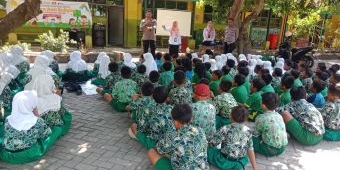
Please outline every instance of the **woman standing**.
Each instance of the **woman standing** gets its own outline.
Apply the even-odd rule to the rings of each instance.
[[[181,37],[177,21],[173,21],[172,26],[171,28],[166,28],[166,26],[164,25],[162,26],[164,30],[169,31],[170,35],[169,36],[169,54],[174,58],[178,58],[179,48],[181,44]]]
[[[214,45],[213,44],[213,43],[215,39],[216,33],[214,27],[213,29],[213,25],[212,21],[210,21],[207,23],[207,27],[204,29],[203,34],[203,45],[208,46]]]

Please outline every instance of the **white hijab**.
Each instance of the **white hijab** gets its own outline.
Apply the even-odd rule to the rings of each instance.
[[[228,53],[227,56],[228,59],[233,60],[235,61],[235,65],[238,65],[238,62],[234,55],[230,53]]]
[[[125,53],[124,56],[124,60],[123,64],[126,66],[130,67],[132,69],[136,68],[136,63],[135,65],[132,61],[132,55],[129,53]]]
[[[83,60],[82,60],[80,51],[73,51],[70,55],[70,61],[68,63],[68,68],[69,68],[76,72],[83,71],[87,70],[87,65],[85,61]]]
[[[191,56],[192,56],[191,60],[194,60],[195,58],[199,58],[198,57],[197,53],[192,53]]]
[[[255,68],[257,63],[256,59],[250,59],[248,67],[249,69],[249,75],[251,76],[255,76],[256,74],[254,71]]]
[[[264,61],[263,65],[263,69],[268,69],[270,73],[271,75],[273,71],[272,63],[269,61]]]
[[[222,61],[222,56],[218,55],[215,57],[217,69],[220,70],[221,70],[224,64]]]
[[[28,130],[36,124],[38,117],[37,117],[33,114],[33,110],[37,107],[38,101],[37,92],[35,91],[23,91],[18,93],[14,96],[14,97],[12,105],[12,110],[11,115],[7,117],[8,122],[10,126],[19,131],[26,130]]]
[[[247,59],[245,55],[244,54],[240,54],[239,57],[239,61],[243,61],[243,60],[247,61]]]
[[[208,54],[204,54],[202,57],[203,59],[203,63],[205,63],[210,62],[210,58]]]
[[[104,52],[100,52],[98,55],[96,60],[95,63],[99,64],[101,60],[104,56],[106,56],[108,55]]]
[[[260,60],[262,59],[257,59],[257,65],[263,66],[264,62],[265,61]]]
[[[213,71],[218,70],[217,66],[216,61],[215,59],[210,59],[209,61],[211,65],[211,66],[210,70]]]
[[[44,50],[46,51],[43,51],[42,50],[41,55],[45,55],[47,58],[48,56],[48,58],[50,61],[51,63],[54,59],[54,53],[53,52],[49,50]]]
[[[285,72],[284,67],[284,61],[278,61],[275,66],[274,68],[280,68],[282,70],[282,74],[286,73]]]
[[[14,47],[13,45],[10,49],[10,53],[11,53],[13,58],[12,60],[12,64],[16,66],[17,65],[23,62],[27,61],[27,57],[26,59],[23,55],[23,50],[20,46],[16,45]]]
[[[150,53],[145,53],[144,55],[143,53],[144,59],[145,60],[143,64],[146,66],[146,73],[144,74],[149,75],[150,72],[154,70],[158,71],[156,62],[155,61],[152,54]]]
[[[38,104],[37,106],[39,114],[42,115],[48,112],[49,111],[56,111],[60,110],[61,105],[61,101],[62,99],[59,95],[55,94],[55,86],[54,81],[50,75],[41,75],[35,79],[33,86],[33,91],[34,89],[37,93],[38,97]]]
[[[110,59],[108,55],[106,55],[102,57],[99,64],[99,68],[98,75],[100,75],[101,78],[105,79],[111,72],[109,70],[108,66],[110,62]]]
[[[10,73],[13,77],[13,79],[18,78],[16,77],[20,74],[20,70],[15,67],[14,65],[10,65],[5,68],[5,72],[6,72]]]
[[[13,59],[11,54],[7,53],[9,54],[5,53],[0,53],[0,73],[5,71],[5,68],[12,63],[12,59]]]
[[[35,59],[33,68],[29,70],[28,75],[29,73],[32,77],[32,79],[29,83],[25,85],[25,90],[32,90],[34,82],[37,78],[38,76],[43,75],[49,75],[51,76],[56,74],[49,68],[50,61],[46,56],[42,55],[38,55]]]
[[[226,60],[227,62],[228,58],[226,54],[221,54],[222,60],[221,62],[223,63],[223,66],[226,65]]]
[[[1,95],[5,87],[10,83],[13,78],[13,75],[9,74],[11,73],[5,72],[1,74],[0,81],[0,95]]]

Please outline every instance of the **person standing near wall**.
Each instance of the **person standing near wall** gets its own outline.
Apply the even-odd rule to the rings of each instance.
[[[213,25],[212,21],[210,21],[207,23],[207,27],[204,29],[203,34],[203,39],[204,37],[203,44],[205,46],[210,46],[214,44],[214,42],[216,34],[214,27],[213,29]]]
[[[142,20],[140,24],[140,30],[143,31],[143,37],[142,37],[144,53],[148,53],[148,52],[149,46],[151,50],[151,54],[155,57],[156,44],[155,46],[156,37],[155,33],[156,31],[157,23],[156,19],[153,19],[151,10],[148,10],[145,15],[145,19]]]
[[[235,26],[234,21],[232,18],[229,18],[228,21],[228,25],[225,29],[224,34],[225,39],[224,42],[224,54],[231,53],[236,47],[236,41],[238,37],[239,33],[239,31],[237,27]]]
[[[172,26],[171,28],[166,28],[166,26],[164,25],[162,26],[164,30],[169,31],[170,35],[169,36],[169,54],[174,58],[178,58],[179,48],[181,44],[181,37],[177,21],[173,21]]]

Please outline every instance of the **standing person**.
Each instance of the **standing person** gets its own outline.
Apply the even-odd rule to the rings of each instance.
[[[208,46],[214,45],[213,44],[213,43],[215,39],[216,33],[214,27],[213,29],[213,25],[212,21],[210,21],[207,23],[207,27],[204,29],[203,34],[203,45]]]
[[[156,19],[153,19],[151,10],[148,10],[145,15],[146,18],[141,21],[140,26],[140,30],[143,31],[143,35],[142,39],[143,43],[144,53],[148,53],[148,51],[149,47],[150,47],[152,55],[155,56],[155,51],[156,47],[155,43],[156,39],[155,30],[156,32],[157,23]]]
[[[228,25],[225,29],[224,34],[225,39],[224,42],[224,54],[231,53],[236,47],[236,43],[235,43],[238,37],[239,33],[238,29],[234,24],[234,20],[231,18],[229,18],[228,21]]]
[[[179,51],[179,47],[181,44],[181,37],[177,21],[173,21],[172,26],[171,28],[168,28],[164,25],[162,26],[164,30],[169,31],[170,35],[169,36],[169,53],[173,58],[177,58],[178,56]]]

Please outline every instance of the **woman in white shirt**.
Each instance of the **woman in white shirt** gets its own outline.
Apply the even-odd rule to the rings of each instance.
[[[213,43],[215,39],[216,33],[214,27],[213,29],[213,25],[212,21],[210,21],[207,23],[207,27],[204,29],[203,34],[203,45],[208,46],[214,45],[213,44]]]
[[[169,54],[174,58],[178,58],[179,48],[181,44],[181,37],[177,21],[173,21],[172,26],[171,28],[168,28],[164,25],[162,26],[164,30],[169,31],[170,35],[169,36]]]

